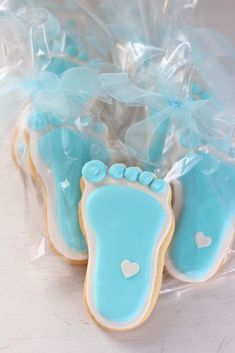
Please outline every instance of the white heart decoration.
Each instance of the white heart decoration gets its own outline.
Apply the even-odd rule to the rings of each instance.
[[[138,263],[132,262],[126,259],[121,262],[121,269],[123,274],[125,278],[129,278],[135,276],[140,271],[140,267]]]
[[[206,236],[203,232],[197,232],[195,235],[195,239],[197,247],[199,248],[203,248],[208,247],[210,246],[212,242],[212,238],[210,236]]]

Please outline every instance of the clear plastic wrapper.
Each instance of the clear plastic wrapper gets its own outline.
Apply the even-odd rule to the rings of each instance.
[[[234,210],[234,199],[231,193],[234,185],[234,161],[233,157],[234,131],[234,46],[229,40],[215,30],[204,28],[192,27],[195,2],[186,1],[180,2],[144,1],[134,5],[130,1],[122,13],[123,22],[111,16],[120,8],[120,3],[114,1],[106,6],[106,2],[100,1],[100,9],[116,39],[121,52],[122,73],[101,74],[102,84],[113,98],[129,106],[144,106],[145,110],[137,121],[128,125],[123,138],[125,144],[144,168],[154,171],[158,176],[163,177],[172,184],[174,192],[174,209],[176,217],[176,229],[166,259],[166,272],[180,281],[169,279],[162,288],[162,292],[189,287],[196,282],[203,282],[215,276],[225,275],[233,270]]]
[[[50,252],[48,243],[52,243],[54,250],[73,263],[84,263],[88,257],[87,249],[79,224],[77,207],[82,193],[78,187],[82,166],[91,159],[98,159],[108,164],[123,162],[127,165],[137,165],[172,183],[176,227],[172,242],[166,256],[166,267],[162,292],[179,291],[206,280],[227,275],[235,271],[235,260],[233,247],[235,203],[233,188],[235,184],[234,133],[235,114],[234,101],[235,88],[234,71],[235,48],[229,40],[215,30],[193,26],[197,2],[188,0],[168,1],[139,0],[135,1],[38,1],[21,3],[5,2],[0,11],[0,109],[8,119],[1,119],[2,140],[9,136],[14,158],[26,181],[26,193],[30,205],[34,204],[42,214],[41,218],[31,220],[33,239],[32,259],[39,259]]]

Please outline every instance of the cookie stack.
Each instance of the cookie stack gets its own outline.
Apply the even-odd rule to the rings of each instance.
[[[26,93],[23,107],[15,123],[12,146],[13,157],[20,171],[33,179],[35,187],[41,192],[43,201],[42,210],[45,215],[45,233],[52,248],[64,259],[75,265],[87,265],[87,273],[84,285],[85,303],[92,318],[105,329],[122,331],[132,329],[143,323],[153,311],[166,273],[181,281],[190,283],[207,281],[214,276],[225,261],[234,239],[235,200],[233,193],[235,182],[235,161],[233,157],[233,136],[234,126],[228,101],[218,100],[218,93],[213,80],[213,67],[224,69],[216,58],[220,53],[208,53],[200,42],[206,32],[200,29],[184,33],[185,37],[171,37],[168,50],[156,44],[149,46],[139,31],[121,32],[122,20],[105,31],[97,17],[91,18],[87,9],[83,12],[82,28],[77,28],[75,12],[67,8],[60,20],[45,9],[32,9],[10,14],[12,20],[33,35],[30,40],[33,56],[32,71],[17,76],[8,90],[18,89]],[[126,13],[137,27],[138,10],[133,3]],[[110,15],[110,6],[97,9],[97,16]],[[221,37],[207,30],[207,37],[222,41]],[[205,58],[210,58],[214,64],[211,70],[206,64]],[[187,50],[189,42],[191,46],[190,56]]]

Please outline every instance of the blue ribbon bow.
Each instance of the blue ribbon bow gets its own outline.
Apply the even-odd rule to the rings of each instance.
[[[165,130],[165,141],[169,130],[177,135],[188,133],[195,137],[198,144],[211,146],[224,153],[228,153],[231,147],[234,128],[234,79],[220,60],[221,55],[234,60],[235,50],[230,42],[221,35],[213,31],[205,29],[196,29],[188,32],[188,37],[183,37],[182,42],[170,53],[164,52],[161,57],[158,50],[158,62],[155,57],[152,61],[151,52],[147,50],[145,54],[146,59],[141,61],[135,72],[129,78],[128,73],[102,74],[100,78],[103,87],[113,98],[130,106],[146,106],[151,114],[144,119],[140,119],[126,130],[125,142],[139,159],[148,163],[152,163],[150,153],[152,140],[164,123],[169,125],[169,129]],[[203,46],[202,38],[212,38],[210,50]]]

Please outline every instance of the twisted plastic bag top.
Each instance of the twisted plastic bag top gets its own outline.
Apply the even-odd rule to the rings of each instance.
[[[116,114],[126,116],[125,132],[122,142],[123,149],[127,148],[140,162],[150,165],[154,168],[161,168],[178,145],[188,150],[205,146],[216,150],[225,156],[232,156],[233,146],[234,116],[234,57],[235,49],[232,43],[214,30],[203,28],[189,27],[185,26],[188,11],[196,6],[195,1],[188,0],[166,1],[116,1],[98,0],[95,5],[92,1],[62,1],[58,3],[43,1],[36,2],[42,6],[46,5],[49,10],[42,8],[11,6],[12,11],[6,8],[0,12],[2,26],[0,52],[1,78],[0,83],[1,89],[0,100],[3,105],[7,98],[15,90],[22,106],[28,99],[33,103],[34,109],[49,111],[60,116],[64,119],[75,119],[78,114],[88,114],[91,109],[95,109],[97,100],[109,105],[120,103],[120,109],[108,109],[104,119],[110,127],[115,126]],[[127,116],[127,107],[135,108],[135,118],[130,120]],[[17,40],[11,41],[11,36]],[[159,145],[156,151],[156,141]]]
[[[102,70],[113,70],[106,63],[110,57],[110,45],[108,45],[108,35],[93,15],[79,6],[75,6],[75,2],[62,2],[55,7],[51,4],[52,9],[59,17],[54,16],[48,9],[20,5],[16,2],[14,7],[12,3],[5,2],[5,6],[1,7],[0,16],[1,35],[0,40],[0,101],[1,109],[4,113],[4,119],[1,119],[1,130],[5,133],[13,123],[24,105],[30,103],[33,110],[53,113],[66,120],[75,120],[80,113],[87,114],[96,99],[109,102],[107,95],[101,86],[98,73]],[[78,30],[75,18],[79,12],[80,25],[81,31]]]
[[[190,1],[162,2],[146,1],[129,2],[125,5],[113,0],[111,4],[104,0],[99,2],[99,8],[105,16],[110,30],[113,34],[121,53],[119,62],[124,72],[101,74],[100,79],[105,90],[116,100],[130,106],[138,106],[145,107],[145,113],[132,125],[127,127],[125,137],[125,143],[139,160],[156,167],[161,164],[164,157],[164,148],[171,151],[174,147],[176,136],[184,148],[197,148],[204,146],[214,149],[226,156],[230,156],[232,149],[234,125],[234,86],[235,82],[234,73],[234,57],[235,49],[233,44],[221,34],[209,28],[183,27],[182,22],[187,16],[182,13],[196,6],[195,2]],[[152,148],[157,135],[164,145],[159,156],[152,157]],[[121,5],[122,11],[121,19],[114,17]]]

